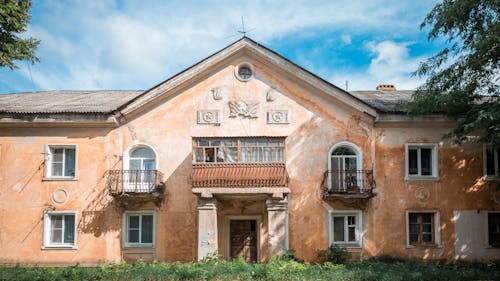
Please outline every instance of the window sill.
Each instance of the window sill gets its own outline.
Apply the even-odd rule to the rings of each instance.
[[[483,180],[489,182],[500,182],[500,177],[492,176],[483,176]]]
[[[439,181],[440,179],[439,177],[435,176],[406,176],[405,179],[405,181]]]
[[[41,249],[44,250],[77,250],[78,248],[78,246],[64,245],[56,245],[58,246],[52,245],[48,245],[50,246],[42,246]]]
[[[431,244],[413,245],[408,245],[407,243],[406,248],[407,249],[439,249],[444,247],[441,245],[435,244]]]
[[[356,243],[335,243],[332,245],[341,247],[343,248],[352,249],[362,249],[362,246]]]
[[[122,247],[125,249],[130,249],[147,248],[152,248],[150,249],[154,248],[154,245],[152,244],[126,244]]]
[[[78,178],[74,177],[63,178],[55,177],[44,177],[43,176],[42,181],[78,181]]]

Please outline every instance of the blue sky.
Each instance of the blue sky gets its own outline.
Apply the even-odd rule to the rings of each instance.
[[[33,65],[18,61],[19,70],[0,69],[0,93],[52,90],[147,89],[201,60],[240,38],[241,20],[243,15],[249,37],[284,56],[310,71],[343,88],[348,80],[349,90],[373,90],[377,84],[393,84],[399,89],[413,89],[423,82],[423,78],[411,77],[419,62],[435,53],[444,46],[442,41],[427,42],[427,30],[420,30],[419,26],[425,16],[438,1],[432,0],[410,1],[401,0],[261,1],[233,1],[89,0],[76,1],[54,0],[33,0],[32,19],[27,34],[41,40],[37,55],[41,61]]]

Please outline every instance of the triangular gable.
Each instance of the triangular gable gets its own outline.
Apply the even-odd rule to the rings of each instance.
[[[254,41],[247,37],[243,38],[181,72],[151,88],[122,106],[118,110],[121,115],[127,115],[139,110],[147,104],[165,95],[168,95],[171,90],[193,79],[201,73],[223,61],[229,57],[239,52],[247,52],[255,55],[268,61],[294,77],[298,80],[302,81],[333,97],[347,105],[359,111],[377,117],[377,110],[360,99],[314,74],[308,71],[268,48]]]

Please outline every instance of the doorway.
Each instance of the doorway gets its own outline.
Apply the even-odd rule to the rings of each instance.
[[[258,257],[257,246],[257,220],[230,220],[230,258],[233,259],[241,257],[247,262],[256,262]]]

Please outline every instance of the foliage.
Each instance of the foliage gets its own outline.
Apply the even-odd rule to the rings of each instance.
[[[466,141],[469,134],[481,133],[481,141],[489,142],[500,147],[500,70],[499,66],[500,50],[500,26],[499,22],[500,4],[499,0],[445,0],[436,5],[426,17],[420,28],[429,27],[428,40],[439,39],[442,35],[446,40],[448,46],[432,57],[421,63],[415,75],[427,77],[426,82],[418,88],[413,97],[413,101],[408,104],[409,115],[416,115],[432,113],[443,113],[457,121],[455,128],[448,136],[458,143]]]
[[[29,11],[31,6],[31,0],[0,0],[0,67],[8,67],[11,69],[17,68],[13,61],[18,60],[26,60],[33,63],[39,60],[35,55],[35,51],[40,41],[30,37],[25,39],[18,36],[19,34],[25,32],[30,19]]]
[[[96,267],[81,267],[77,265],[63,268],[39,267],[0,267],[0,280],[38,281],[43,280],[82,280],[125,280],[137,281],[154,280],[263,280],[277,281],[300,280],[339,280],[350,281],[358,280],[362,281],[377,280],[422,280],[500,280],[500,263],[496,263],[437,265],[414,262],[401,262],[389,263],[364,261],[348,263],[344,265],[335,265],[328,262],[324,264],[310,264],[278,259],[273,259],[267,263],[246,263],[241,259],[229,262],[224,260],[210,259],[211,260],[194,263],[147,263],[140,261],[134,264],[113,264]]]
[[[350,257],[350,253],[347,250],[346,248],[340,247],[337,245],[332,244],[330,247],[325,250],[322,250],[318,251],[318,257],[328,262],[335,264],[345,264]]]

